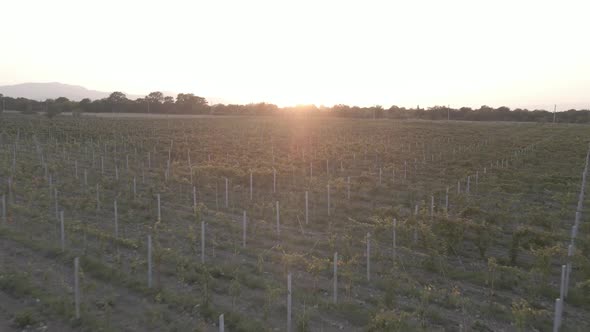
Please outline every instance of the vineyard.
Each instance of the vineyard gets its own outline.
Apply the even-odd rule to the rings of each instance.
[[[590,331],[590,226],[585,222],[587,206],[584,194],[590,137],[587,125],[437,121],[358,120],[300,116],[246,117],[183,119],[43,117],[5,114],[0,117],[0,185],[2,209],[0,224],[0,330],[97,331],[232,331],[531,331]]]

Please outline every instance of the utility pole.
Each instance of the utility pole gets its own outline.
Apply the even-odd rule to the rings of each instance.
[[[554,106],[553,118],[553,122],[555,125],[556,119],[556,103]]]

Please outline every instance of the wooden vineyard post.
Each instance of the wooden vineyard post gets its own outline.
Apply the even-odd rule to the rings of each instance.
[[[161,220],[161,199],[160,194],[157,194],[157,221],[160,222]]]
[[[338,256],[337,252],[334,253],[333,268],[333,303],[336,304],[337,302],[337,295],[338,291],[337,284],[337,272],[338,260]]]
[[[117,201],[115,198],[114,205],[114,217],[115,235],[115,240],[118,240],[119,236],[119,232],[118,215],[118,208]]]
[[[221,314],[219,317],[219,332],[224,332],[224,314]]]
[[[477,194],[478,189],[479,179],[479,171],[476,171],[475,180],[475,191]]]
[[[75,160],[74,165],[74,171],[75,179],[78,179],[78,165],[77,160]]]
[[[370,247],[371,241],[371,237],[370,233],[367,233],[366,238],[366,246],[367,244],[366,251],[366,271],[367,281],[370,281],[370,259],[371,245]]]
[[[148,275],[148,288],[152,288],[152,240],[151,235],[147,235],[147,255]]]
[[[287,287],[287,331],[290,332],[292,331],[292,325],[291,321],[292,313],[292,277],[291,273],[288,274]]]
[[[76,319],[80,319],[80,297],[79,276],[79,257],[75,257],[74,262],[74,293],[75,311],[75,315]]]
[[[84,169],[84,186],[87,187],[88,185],[88,174],[86,169]]]
[[[307,226],[309,219],[309,202],[308,197],[309,192],[307,191],[305,191],[305,222]]]
[[[60,220],[60,235],[61,251],[64,252],[65,252],[65,237],[64,212],[63,210],[59,212]]]
[[[101,175],[104,175],[104,158],[105,157],[101,156]]]
[[[563,309],[565,301],[565,287],[566,269],[567,271],[566,265],[562,265],[561,269],[560,290],[560,301],[559,312],[558,327],[561,327],[561,322],[563,313]]]
[[[279,201],[276,201],[276,229],[277,237],[280,237],[280,214],[279,205]]]
[[[381,185],[382,183],[382,168],[379,168],[379,179],[378,184]]]
[[[242,229],[243,227],[242,238],[242,245],[245,249],[246,245],[247,227],[247,222],[246,211],[245,209],[243,212]]]
[[[137,185],[136,176],[134,176],[133,181],[133,191],[134,199],[136,199],[137,195]]]
[[[460,186],[460,179],[457,183],[457,194],[460,194],[461,193]]]
[[[569,243],[568,248],[568,255],[567,257],[568,261],[566,267],[566,271],[565,290],[564,297],[568,297],[569,285],[569,281],[571,273],[572,267],[572,265],[573,245]]]

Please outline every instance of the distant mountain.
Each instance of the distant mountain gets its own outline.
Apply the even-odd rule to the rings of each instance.
[[[65,97],[71,100],[78,101],[87,98],[93,100],[105,98],[109,96],[111,92],[105,92],[87,89],[87,88],[80,86],[64,84],[56,82],[52,82],[50,83],[27,83],[12,85],[0,86],[0,94],[10,97],[16,98],[21,97],[36,100],[54,99],[60,97]],[[127,98],[133,99],[144,97],[139,95],[127,95]]]

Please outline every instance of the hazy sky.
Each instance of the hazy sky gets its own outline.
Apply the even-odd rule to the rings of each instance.
[[[309,103],[330,105],[334,104],[422,106],[443,105],[459,106],[502,105],[552,108],[552,104],[590,106],[590,1],[476,1],[441,1],[342,1],[303,0],[291,1],[204,1],[54,0],[50,1],[0,0],[1,17],[0,84],[56,81],[104,91],[120,90],[140,94],[156,91],[192,92],[200,96],[221,98],[226,102],[251,102],[266,101],[285,105]]]

